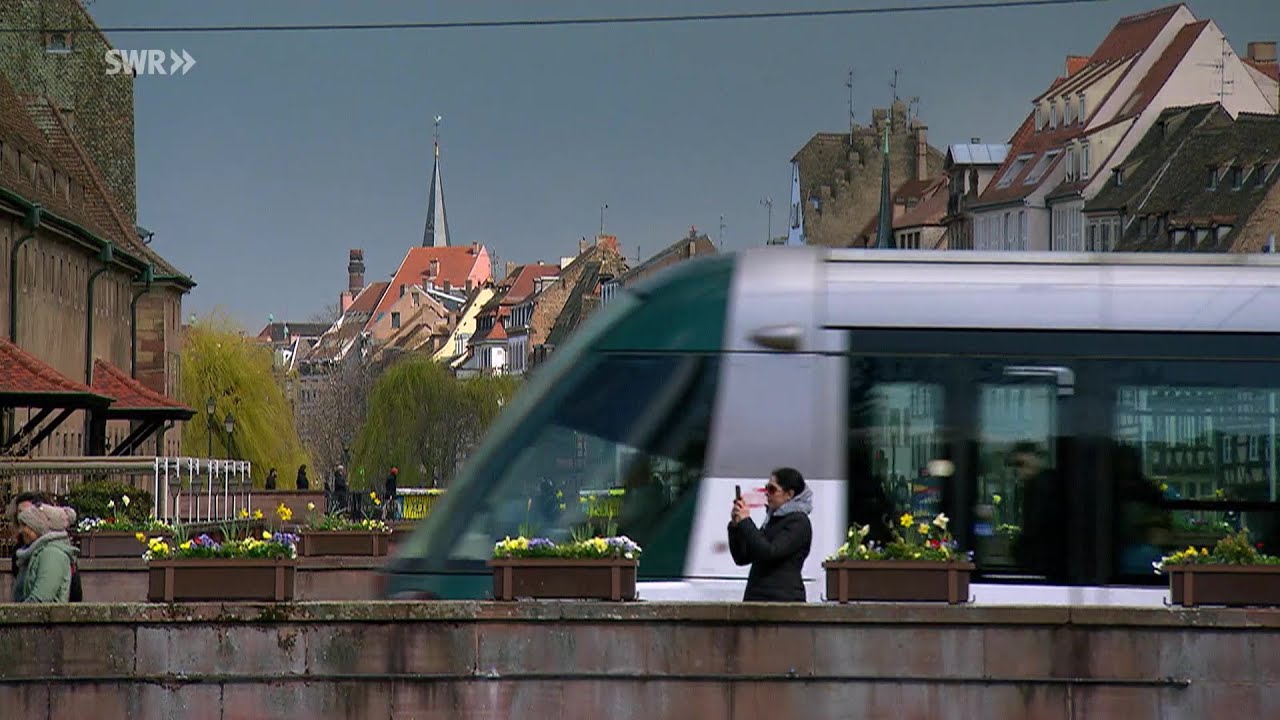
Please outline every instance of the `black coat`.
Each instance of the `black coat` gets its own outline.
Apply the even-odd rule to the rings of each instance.
[[[812,529],[808,515],[802,512],[795,512],[786,515],[774,517],[761,529],[749,518],[728,527],[728,543],[731,554],[737,566],[752,564],[743,601],[805,602],[807,598],[802,578],[802,567],[811,549]]]

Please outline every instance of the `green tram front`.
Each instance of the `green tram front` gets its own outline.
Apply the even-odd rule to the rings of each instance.
[[[484,598],[492,588],[485,562],[501,538],[529,533],[562,541],[586,527],[625,534],[643,546],[640,593],[644,599],[740,599],[748,569],[734,566],[724,541],[735,484],[743,487],[763,520],[760,490],[773,467],[794,465],[815,489],[814,542],[804,571],[810,600],[821,600],[822,559],[842,543],[849,523],[947,512],[957,539],[976,556],[974,599],[978,603],[1159,605],[1168,594],[1150,564],[1165,551],[1206,543],[1243,526],[1269,551],[1280,550],[1280,505],[1277,501],[1277,394],[1280,390],[1280,261],[1270,257],[876,251],[768,248],[683,262],[636,290],[618,295],[533,374],[447,492],[388,567],[386,597]],[[1030,458],[1037,467],[1034,484],[1023,468]]]

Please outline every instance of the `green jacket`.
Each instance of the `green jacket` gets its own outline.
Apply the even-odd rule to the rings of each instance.
[[[73,561],[79,553],[71,544],[68,533],[60,531],[44,534],[29,546],[18,551],[18,574],[15,580],[15,600],[19,602],[42,603],[64,603],[69,601]]]

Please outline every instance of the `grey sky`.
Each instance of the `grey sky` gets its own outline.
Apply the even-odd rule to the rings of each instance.
[[[135,81],[139,223],[156,232],[156,248],[200,283],[186,304],[188,314],[221,307],[255,333],[272,313],[278,319],[306,319],[345,288],[347,249],[364,247],[370,280],[390,275],[408,247],[421,242],[430,169],[431,118],[443,114],[443,167],[450,228],[455,243],[483,242],[505,261],[550,260],[575,253],[578,239],[598,232],[600,206],[607,204],[606,231],[617,235],[629,255],[653,253],[695,227],[715,238],[724,213],[728,248],[763,244],[767,230],[762,197],[774,198],[774,234],[785,228],[790,156],[815,132],[846,128],[846,72],[855,70],[855,112],[860,123],[889,100],[892,69],[901,69],[900,96],[917,97],[935,147],[970,139],[1003,143],[1026,114],[1030,102],[1063,68],[1066,54],[1088,54],[1119,17],[1161,6],[1158,1],[1111,0],[1090,5],[838,18],[600,27],[233,34],[111,34],[116,48],[185,48],[198,63],[185,77],[142,76]],[[101,26],[254,23],[382,22],[909,5],[911,0],[459,1],[327,0],[98,0],[89,7]],[[1280,15],[1275,0],[1204,0],[1188,3],[1198,17],[1215,19],[1242,53],[1247,41],[1280,39]]]

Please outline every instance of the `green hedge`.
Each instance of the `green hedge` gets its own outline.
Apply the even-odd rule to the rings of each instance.
[[[107,481],[94,481],[82,484],[74,488],[67,494],[66,501],[76,512],[79,519],[92,518],[126,517],[137,522],[144,521],[150,517],[153,506],[153,497],[150,492],[138,489],[126,483]],[[127,507],[123,504],[122,498],[127,495],[130,501]],[[115,508],[108,507],[111,501],[115,501]]]

